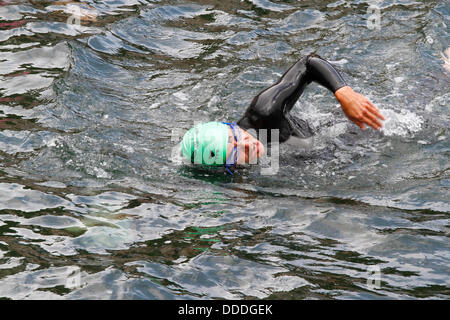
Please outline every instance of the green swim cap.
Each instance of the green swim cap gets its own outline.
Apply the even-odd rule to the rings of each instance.
[[[228,139],[228,125],[220,122],[209,122],[199,124],[190,129],[183,137],[181,150],[184,157],[193,164],[216,165],[224,165],[226,162]]]

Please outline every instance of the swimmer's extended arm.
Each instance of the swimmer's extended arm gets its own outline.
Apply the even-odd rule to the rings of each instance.
[[[376,118],[384,119],[379,113],[378,109],[363,96],[356,93],[348,86],[342,77],[331,64],[317,55],[311,54],[306,57],[301,59],[288,69],[282,77],[275,84],[259,93],[253,100],[243,117],[238,123],[245,128],[278,128],[282,129],[281,119],[283,115],[289,113],[303,92],[306,86],[313,81],[318,83],[333,92],[340,103],[344,112],[350,120],[354,122],[364,130],[364,123],[369,125],[376,129],[382,126]]]
[[[290,111],[303,92],[306,86],[313,81],[318,83],[327,88],[334,93],[342,87],[346,86],[345,81],[332,65],[325,60],[314,54],[311,54],[306,57],[301,59],[291,66],[275,84],[259,93],[252,101],[251,106],[255,109],[262,115],[273,115],[279,113],[286,113]]]
[[[360,94],[353,91],[351,87],[347,85],[343,79],[335,69],[326,61],[317,56],[314,56],[310,58],[308,63],[312,80],[327,88],[334,93],[336,98],[340,102],[342,109],[346,116],[363,130],[365,130],[365,124],[377,130],[383,126],[379,120],[385,120],[378,110],[367,98]]]

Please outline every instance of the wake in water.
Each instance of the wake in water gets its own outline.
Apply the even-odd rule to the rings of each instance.
[[[397,112],[390,109],[381,109],[382,114],[385,116],[386,120],[381,130],[385,136],[396,136],[407,137],[411,135],[420,131],[424,122],[423,118],[415,113],[405,109],[400,110],[400,112]]]

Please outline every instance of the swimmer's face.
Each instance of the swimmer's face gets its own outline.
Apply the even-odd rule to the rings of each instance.
[[[228,137],[227,156],[227,160],[232,152],[235,145],[239,150],[239,157],[236,164],[240,164],[240,165],[252,163],[256,163],[257,159],[261,158],[264,153],[264,145],[250,134],[246,131],[240,128],[237,130],[240,130],[240,137],[239,142],[235,139],[231,128],[229,126],[228,131]]]

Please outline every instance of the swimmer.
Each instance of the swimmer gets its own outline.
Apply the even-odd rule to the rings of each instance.
[[[250,159],[260,158],[264,153],[264,145],[256,138],[246,131],[250,129],[267,129],[267,141],[271,141],[270,133],[272,129],[279,129],[279,143],[285,142],[293,137],[306,138],[313,136],[313,131],[306,121],[294,117],[290,112],[308,84],[315,82],[333,92],[347,118],[353,122],[363,130],[368,126],[378,131],[382,126],[381,120],[385,120],[378,109],[364,96],[354,91],[330,63],[315,54],[310,54],[293,64],[276,83],[265,89],[255,96],[243,116],[237,123],[219,122],[211,122],[199,124],[192,128],[184,135],[181,146],[182,155],[187,161],[196,164],[223,166],[231,173],[229,168],[237,165],[248,164]]]

